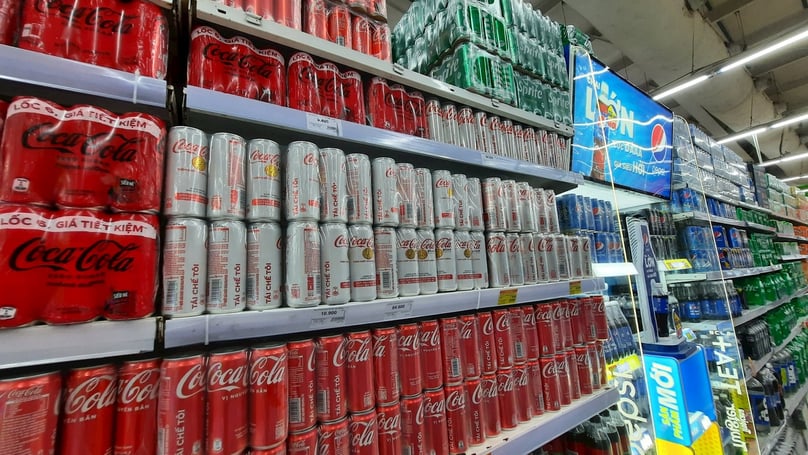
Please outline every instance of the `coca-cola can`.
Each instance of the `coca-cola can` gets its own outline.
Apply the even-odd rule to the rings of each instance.
[[[560,233],[559,220],[554,191],[550,189],[543,190],[545,203],[544,204],[547,216],[547,228],[549,233]]]
[[[444,357],[442,352],[441,333],[441,328],[437,320],[429,320],[420,322],[421,350],[421,359],[423,375],[423,381],[424,389],[435,389],[441,387],[444,382],[444,375],[443,371]]]
[[[304,430],[293,432],[290,434],[286,443],[286,455],[308,455],[317,453],[318,447],[318,440],[319,438],[318,429],[315,425],[309,428]]]
[[[446,409],[445,396],[443,388],[424,392],[424,418],[425,448],[427,454],[445,454],[449,453],[448,429],[446,418]]]
[[[208,198],[207,215],[208,219],[244,219],[246,212],[245,165],[246,143],[242,137],[229,133],[216,133],[210,136],[210,153],[207,184],[207,194]]]
[[[437,170],[432,172],[434,211],[434,225],[438,228],[454,228],[456,224],[455,215],[455,207],[456,201],[454,197],[453,181],[451,172],[446,170]]]
[[[506,210],[506,226],[505,230],[508,232],[520,232],[522,229],[522,219],[521,208],[519,203],[519,199],[517,185],[514,180],[503,180],[502,182],[504,195],[502,202],[504,203]]]
[[[250,455],[287,455],[287,442],[283,442],[273,447],[268,449],[250,449]]]
[[[418,260],[418,270],[420,294],[425,295],[434,294],[438,292],[437,264],[436,259],[436,249],[434,232],[430,229],[419,229],[416,231],[418,246],[417,254]]]
[[[509,310],[505,309],[497,309],[492,312],[495,348],[497,357],[497,365],[499,370],[511,368],[514,364],[514,347],[513,336],[511,330],[511,316]]]
[[[556,366],[558,381],[558,388],[559,392],[558,399],[561,406],[566,406],[571,404],[572,400],[571,380],[566,352],[562,352],[554,357]]]
[[[422,394],[402,398],[400,404],[402,452],[408,454],[417,455],[426,455],[425,442],[426,437],[424,425],[425,421],[424,416],[424,398]]]
[[[169,218],[165,230],[163,253],[163,315],[173,317],[193,316],[201,314],[205,311],[207,298],[206,294],[207,284],[207,248],[208,228],[205,221],[192,218]]]
[[[606,363],[604,347],[604,341],[598,340],[596,343],[596,348],[599,368],[598,371],[600,374],[600,382],[601,386],[606,386],[608,383]]]
[[[322,302],[330,305],[347,303],[350,299],[350,278],[349,241],[348,229],[346,225],[341,223],[326,223],[320,225],[320,243],[325,247],[321,249]]]
[[[377,298],[376,283],[375,244],[373,229],[370,225],[360,224],[349,226],[349,251],[350,293],[352,301],[370,301]]]
[[[207,135],[203,131],[187,126],[176,126],[169,129],[167,151],[165,179],[164,214],[171,216],[205,217],[208,200],[207,193],[209,143]]]
[[[592,265],[593,259],[592,255],[593,253],[593,242],[591,237],[587,235],[578,236],[580,248],[582,271],[582,277],[586,278],[590,278],[594,276]]]
[[[498,368],[498,353],[494,331],[494,320],[491,312],[481,312],[477,314],[480,330],[481,362],[481,368],[482,374],[494,374]]]
[[[483,406],[484,426],[486,437],[491,438],[500,434],[502,429],[500,418],[501,413],[498,393],[498,382],[496,372],[484,375],[481,379]]]
[[[602,341],[597,341],[595,342],[589,342],[586,346],[588,351],[592,373],[592,385],[593,391],[598,390],[604,385],[604,381],[601,381],[601,377],[606,378],[607,367],[605,363],[605,358],[599,355],[599,345]]]
[[[536,248],[533,233],[523,233],[519,235],[521,245],[521,249],[524,277],[525,284],[536,284],[538,281],[538,269],[536,261]]]
[[[487,114],[482,111],[476,111],[474,114],[474,131],[476,136],[477,151],[494,153],[490,150],[487,127]]]
[[[470,231],[469,249],[471,254],[471,260],[474,284],[474,288],[479,289],[484,289],[489,287],[489,281],[487,255],[484,249],[486,242],[484,233],[480,231]]]
[[[247,292],[244,278],[247,270],[246,255],[246,227],[242,221],[230,220],[219,220],[210,222],[208,239],[207,300],[206,307],[208,312],[215,314],[239,312],[245,308]]]
[[[570,383],[570,392],[572,400],[576,400],[581,398],[581,388],[578,374],[577,361],[574,349],[569,349],[565,351],[567,372]]]
[[[420,168],[415,168],[415,185],[416,195],[415,199],[417,216],[417,227],[423,229],[433,229],[435,225],[434,198],[433,191],[432,175],[430,169]]]
[[[395,161],[391,158],[375,158],[372,162],[372,186],[373,190],[374,224],[381,226],[398,226],[400,221],[399,210],[400,206],[397,188],[397,167]]]
[[[185,454],[202,453],[205,435],[206,357],[201,354],[191,354],[186,353],[164,358],[161,367],[157,422],[157,454]]]
[[[447,103],[442,105],[441,112],[443,123],[443,142],[455,145],[460,145],[459,128],[457,114],[457,107],[453,104]]]
[[[486,234],[486,247],[489,276],[489,287],[496,288],[506,287],[511,285],[510,278],[508,244],[505,233],[500,232],[490,232]]]
[[[378,427],[377,414],[374,408],[364,413],[352,413],[349,419],[350,449],[350,455],[376,455],[380,454],[380,450],[378,434]]]
[[[541,376],[542,384],[543,399],[546,411],[556,411],[560,410],[561,404],[560,397],[558,368],[555,356],[549,357],[542,357],[538,360],[542,372]]]
[[[273,19],[274,21],[291,28],[298,30],[302,30],[302,6],[300,0],[288,0],[286,1],[274,2],[273,15]]]
[[[67,373],[64,384],[65,396],[60,428],[60,445],[59,453],[80,453],[101,454],[108,453],[113,444],[114,417],[116,412],[117,380],[117,370],[114,364],[72,369]],[[55,413],[54,409],[48,409],[47,413]],[[57,392],[53,398],[59,397]],[[54,404],[59,402],[56,398]]]
[[[420,330],[418,324],[414,323],[409,323],[398,326],[397,340],[399,381],[400,381],[400,392],[402,396],[413,396],[421,393],[423,386],[420,340]]]
[[[545,411],[544,398],[542,383],[542,375],[541,366],[539,360],[532,360],[527,363],[529,377],[530,399],[531,410],[534,416],[538,416],[543,415]]]
[[[371,166],[369,156],[362,154],[348,154],[346,159],[348,198],[347,202],[348,214],[348,221],[352,224],[371,224],[373,221],[373,196],[371,180]]]
[[[435,230],[435,251],[437,274],[437,283],[439,292],[457,291],[458,287],[457,278],[455,241],[454,236],[454,230],[447,228],[440,228]]]
[[[418,226],[418,197],[416,172],[412,164],[406,163],[397,163],[397,189],[400,201],[400,208],[399,210],[401,227],[414,228]]]
[[[500,155],[515,159],[518,159],[516,149],[514,130],[514,126],[512,121],[508,119],[503,119],[500,124],[500,136],[504,145],[504,149],[502,154]]]
[[[460,327],[460,335],[463,363],[462,367],[463,375],[466,379],[480,377],[482,373],[481,340],[479,321],[477,315],[471,314],[459,317]]]
[[[10,454],[53,454],[55,450],[55,442],[59,418],[58,406],[63,378],[59,372],[46,373],[0,379],[0,408],[13,413],[13,422],[10,418],[2,424],[3,447]],[[102,453],[109,450],[108,446],[100,447]],[[6,423],[11,428],[5,429]],[[96,445],[88,440],[94,448]],[[70,426],[69,422],[62,426]]]
[[[414,228],[399,228],[396,232],[396,238],[397,250],[396,254],[399,295],[403,297],[418,295],[420,292],[420,282],[418,264],[418,257],[419,245],[417,233]]]
[[[336,421],[326,422],[321,422],[318,426],[318,431],[317,454],[349,455],[350,451],[350,435],[348,418],[344,417]]]
[[[465,384],[461,383],[456,385],[447,385],[444,389],[446,408],[446,417],[449,447],[449,454],[459,454],[464,453],[470,445],[470,432],[469,428],[470,420],[468,405],[468,399],[466,391]]]
[[[558,281],[560,276],[559,271],[559,259],[556,245],[555,236],[551,234],[537,234],[538,238],[536,241],[536,248],[537,271],[540,279],[544,273],[547,277],[547,281]]]
[[[502,182],[499,178],[494,177],[484,179],[482,183],[482,196],[483,218],[485,230],[492,232],[504,232],[507,227],[507,220],[508,216],[505,195],[505,190]]]
[[[452,194],[454,198],[454,214],[455,228],[458,230],[470,230],[471,226],[470,215],[468,208],[468,179],[466,175],[462,174],[452,174]]]
[[[344,418],[347,414],[346,394],[348,385],[346,379],[346,348],[344,335],[332,335],[318,338],[316,342],[315,355],[316,401],[316,411],[317,419],[322,422],[334,421]]]
[[[583,345],[586,341],[586,329],[585,325],[586,321],[586,317],[584,314],[585,302],[585,298],[579,298],[575,299],[569,299],[567,302],[570,315],[570,320],[572,340],[573,345]]]
[[[399,293],[398,284],[397,253],[397,240],[396,229],[391,227],[374,227],[374,245],[376,277],[375,277],[377,296],[379,298],[391,298],[398,297]]]
[[[160,371],[161,359],[125,361],[118,371],[118,393],[117,408],[115,416],[115,438],[114,447],[115,453],[137,453],[153,450],[157,434],[157,403],[160,381]]]
[[[555,318],[554,313],[556,305],[554,302],[544,302],[534,305],[534,310],[541,357],[550,356],[554,356],[561,346],[560,337],[560,329],[558,326],[561,322]]]
[[[247,415],[248,373],[248,362],[246,349],[240,348],[226,348],[211,352],[208,360],[207,381],[207,424],[206,429],[208,453],[242,453],[247,447],[247,436],[248,432]]]
[[[289,432],[300,432],[313,426],[317,419],[316,396],[316,343],[310,339],[288,342],[287,347],[288,383]]]
[[[593,305],[592,308],[593,309],[595,332],[595,338],[598,340],[606,340],[609,338],[608,329],[608,324],[604,300],[603,296],[592,296]]]
[[[593,370],[588,347],[584,345],[574,347],[575,365],[578,383],[581,395],[591,395],[593,392]]]
[[[250,223],[247,230],[247,308],[253,310],[261,310],[281,307],[282,299],[282,258],[283,238],[280,226],[273,222]]]
[[[311,222],[292,222],[287,225],[286,232],[286,270],[284,287],[285,291],[285,301],[289,307],[298,308],[315,306],[321,304],[321,266],[320,262],[321,246],[319,229],[317,223]]]
[[[537,232],[540,233],[546,234],[550,232],[544,191],[542,188],[534,188],[534,203],[535,205],[538,228]]]
[[[558,279],[562,281],[571,279],[570,268],[571,263],[568,246],[566,238],[563,234],[552,234],[553,245],[557,258]]]
[[[393,327],[373,329],[372,333],[373,343],[373,366],[375,375],[374,379],[376,400],[377,404],[385,404],[397,402],[400,395],[399,388],[398,355],[398,347],[397,330]]]
[[[426,101],[426,117],[430,135],[430,139],[437,141],[446,143],[448,142],[444,137],[444,128],[440,102],[436,99],[430,99]]]
[[[399,402],[397,401],[389,404],[378,405],[376,409],[378,430],[379,455],[402,455],[402,437],[401,410]]]
[[[571,300],[560,300],[554,304],[554,312],[553,317],[558,321],[557,325],[561,342],[560,347],[557,346],[557,351],[565,350],[573,347],[574,343],[572,324],[572,305]]]
[[[346,367],[348,388],[347,393],[347,403],[349,412],[356,413],[361,413],[372,409],[376,403],[374,384],[374,374],[372,353],[373,341],[370,330],[347,333],[346,340],[347,363]]]
[[[283,443],[286,439],[288,431],[288,396],[289,386],[287,346],[282,343],[269,343],[252,347],[249,353],[248,437],[249,445],[252,449],[269,449]]]
[[[535,360],[541,356],[541,348],[539,342],[535,311],[533,305],[529,305],[521,307],[522,315],[522,324],[524,333],[526,357],[528,361]]]
[[[246,192],[247,206],[246,218],[251,221],[281,221],[282,189],[280,159],[280,147],[276,142],[266,139],[252,139],[247,146],[248,159]]]
[[[439,319],[442,345],[442,357],[444,376],[443,381],[444,385],[448,385],[457,384],[463,381],[464,377],[463,343],[461,337],[461,323],[458,318],[443,318]]]
[[[537,155],[536,136],[536,132],[534,128],[530,127],[524,127],[523,131],[524,149],[523,160],[536,164],[538,164]]]
[[[482,192],[481,181],[477,178],[468,178],[466,188],[466,212],[468,213],[469,227],[473,231],[478,231],[482,232],[485,228],[483,214]]]
[[[475,288],[475,277],[472,260],[471,239],[470,231],[458,231],[455,231],[455,256],[457,283],[457,290],[470,290]]]
[[[519,234],[515,233],[508,233],[506,236],[507,260],[509,275],[509,283],[513,286],[525,285],[525,280],[524,265],[522,257],[522,244]]]
[[[320,214],[320,222],[348,223],[348,203],[347,166],[344,152],[336,148],[324,148],[319,150],[320,193],[321,197]]]
[[[488,138],[488,152],[500,156],[507,156],[506,152],[506,147],[503,140],[502,132],[500,127],[501,123],[501,119],[497,116],[488,116],[486,126],[486,134]]]
[[[510,317],[510,330],[513,343],[513,354],[514,364],[519,365],[524,364],[527,360],[527,345],[525,333],[523,326],[523,313],[521,307],[514,307],[509,309]]]
[[[569,262],[569,272],[570,279],[579,279],[583,278],[583,259],[580,250],[580,242],[578,236],[565,236],[566,243]]]
[[[461,107],[457,113],[458,137],[458,144],[456,145],[474,150],[478,150],[477,137],[474,113],[470,107]]]
[[[502,429],[507,430],[514,429],[519,423],[518,413],[517,409],[518,405],[518,400],[516,390],[516,386],[513,367],[505,370],[501,369],[496,373],[497,387],[497,393],[500,411],[500,424]]]
[[[289,144],[287,148],[285,177],[285,212],[287,221],[318,221],[320,216],[320,185],[319,150],[315,144],[302,141],[296,141]]]
[[[530,381],[529,368],[527,364],[523,364],[513,368],[514,381],[517,400],[517,417],[520,422],[526,422],[533,418],[533,405],[531,397]]]
[[[539,227],[537,210],[535,202],[535,193],[528,183],[524,182],[518,182],[517,184],[518,202],[521,219],[521,227],[522,232],[534,233],[539,231]]]
[[[468,379],[464,382],[464,386],[466,395],[467,418],[469,440],[468,441],[470,445],[478,445],[483,443],[486,439],[485,426],[485,417],[484,412],[485,410],[483,394],[483,382],[480,377],[475,379]]]

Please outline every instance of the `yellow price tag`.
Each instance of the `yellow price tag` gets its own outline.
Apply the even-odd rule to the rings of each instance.
[[[497,304],[500,305],[511,305],[516,303],[518,290],[516,287],[512,289],[504,289],[500,291]]]
[[[688,259],[681,258],[679,259],[669,259],[663,261],[665,267],[667,271],[671,271],[691,269],[692,266]]]
[[[569,294],[572,295],[582,294],[582,284],[580,280],[575,280],[577,281],[570,281],[569,284]]]

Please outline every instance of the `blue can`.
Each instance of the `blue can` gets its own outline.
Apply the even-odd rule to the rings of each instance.
[[[688,258],[692,265],[694,273],[703,273],[713,271],[713,265],[712,258],[714,255],[711,250],[697,249],[690,249],[688,252]]]
[[[602,201],[603,214],[604,218],[604,222],[603,231],[608,232],[613,232],[617,229],[615,227],[614,214],[612,204],[610,201]]]
[[[594,215],[593,199],[589,197],[583,197],[583,218],[584,222],[582,228],[590,230],[596,230],[595,226]]]
[[[591,200],[592,205],[593,223],[593,231],[604,231],[604,221],[605,219],[603,205],[603,201],[596,199]]]
[[[609,238],[610,234],[603,232],[596,232],[595,235],[594,250],[595,248],[595,262],[600,263],[606,263],[610,262],[609,249]]]
[[[732,249],[724,247],[725,248],[719,248],[718,251],[719,262],[722,270],[729,270],[733,269],[733,262]]]
[[[689,300],[683,303],[682,308],[683,313],[682,314],[684,320],[688,321],[697,322],[701,320],[702,316],[700,301],[696,299],[692,300]]]
[[[622,246],[621,242],[620,235],[616,233],[609,234],[610,238],[609,249],[609,262],[616,263],[620,263],[624,261],[623,254]]]
[[[682,212],[703,212],[699,195],[693,190],[689,188],[684,188],[677,191],[679,207],[680,205]]]
[[[727,236],[726,229],[722,226],[713,226],[713,237],[717,248],[725,248],[729,247],[727,240]]]
[[[728,231],[727,240],[728,246],[734,248],[744,248],[743,244],[742,233],[743,231],[737,228],[730,228]]]
[[[579,214],[575,207],[576,203],[576,196],[571,194],[569,195],[565,195],[556,199],[557,203],[559,222],[559,226],[562,231],[566,231],[578,229],[581,229],[581,222]]]
[[[681,240],[683,245],[688,249],[705,249],[709,247],[709,245],[706,230],[707,228],[700,226],[686,226],[681,232]]]
[[[707,198],[707,202],[708,208],[709,213],[714,216],[722,216],[721,213],[721,209],[720,202],[712,198]]]

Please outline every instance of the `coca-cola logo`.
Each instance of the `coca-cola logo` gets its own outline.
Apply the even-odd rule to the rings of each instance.
[[[518,236],[515,237],[510,239],[509,240],[509,252],[512,253],[520,253],[521,251],[521,243]]]
[[[512,372],[506,373],[499,373],[497,381],[497,390],[498,394],[510,393],[514,391],[516,383]]]
[[[194,155],[198,155],[203,157],[207,157],[209,149],[207,145],[200,144],[189,141],[184,138],[181,138],[175,142],[172,148],[172,153],[190,153]],[[252,152],[255,154],[256,152]]]
[[[493,236],[488,240],[487,251],[492,254],[499,253],[505,253],[505,239],[501,237],[497,236]]]
[[[490,379],[485,379],[481,380],[481,388],[482,398],[487,400],[496,399],[498,398],[498,383],[495,377],[491,377]]]
[[[484,321],[482,325],[482,333],[489,336],[493,334],[493,318],[489,315],[485,317],[484,316]]]
[[[474,319],[470,319],[463,322],[460,331],[461,339],[467,340],[471,340],[474,338],[474,334],[477,332],[475,322],[477,321]]]
[[[452,184],[451,180],[444,178],[440,178],[435,181],[435,188],[449,188],[453,185]]]
[[[437,416],[445,414],[446,408],[445,400],[442,396],[440,399],[434,400],[428,396],[424,400],[424,415],[427,417]]]
[[[119,9],[100,6],[93,8],[82,6],[75,2],[67,0],[37,0],[34,5],[35,9],[46,16],[55,14],[75,25],[83,24],[97,29],[107,33],[128,34],[137,26],[138,15],[123,15]]]
[[[452,248],[452,239],[447,237],[442,237],[437,240],[437,248],[441,249],[442,250],[451,250]]]
[[[568,304],[569,311],[570,315],[570,317],[578,317],[580,314],[580,302],[578,301],[570,301]]]
[[[416,249],[417,247],[417,239],[409,239],[399,238],[398,241],[398,247],[401,249]]]
[[[23,400],[34,397],[38,396],[44,393],[44,385],[40,384],[41,385],[36,385],[23,389],[16,389],[8,391],[7,397],[9,401],[21,399]],[[2,397],[1,393],[0,397]]]
[[[274,59],[265,59],[260,56],[248,51],[243,53],[238,52],[231,46],[218,42],[214,42],[206,45],[203,50],[203,56],[208,59],[216,60],[227,66],[236,67],[263,78],[269,78],[277,71],[281,69],[281,62]]]
[[[529,376],[527,370],[523,368],[513,370],[514,378],[514,382],[520,387],[527,387],[529,380]]]
[[[510,324],[511,320],[510,315],[507,311],[497,314],[495,312],[496,322],[496,332],[507,332],[510,328]]]
[[[349,242],[350,248],[373,248],[374,244],[373,237],[365,237],[351,236]]]
[[[348,240],[345,235],[340,234],[335,238],[334,242],[334,246],[338,248],[347,248],[348,246]]]
[[[559,321],[565,318],[567,313],[566,304],[557,304],[553,305],[552,312],[552,316],[553,320]]]
[[[176,392],[176,396],[181,399],[185,399],[190,398],[205,389],[205,378],[202,364],[200,363],[187,370],[177,383]]]
[[[605,312],[605,304],[603,299],[594,299],[592,309],[593,307],[593,313],[597,314],[601,314]]]
[[[261,387],[280,384],[283,384],[287,375],[286,369],[287,367],[287,355],[285,353],[278,355],[268,355],[259,357],[253,360],[250,371],[250,385],[254,387]]]
[[[389,341],[392,341],[388,335],[375,335],[374,338],[374,357],[378,358],[382,358],[386,357],[387,353],[387,346]]]
[[[551,323],[553,319],[553,310],[551,305],[537,305],[535,308],[535,318],[537,322]]]
[[[34,150],[53,150],[65,154],[78,154],[82,156],[91,157],[117,162],[131,162],[136,160],[138,150],[143,139],[137,136],[129,137],[119,133],[111,134],[107,131],[92,135],[88,135],[80,132],[68,132],[52,123],[44,123],[31,126],[22,133],[22,148]]]
[[[316,157],[314,153],[308,153],[304,156],[303,163],[305,165],[310,166],[314,166],[318,165]]]
[[[396,170],[392,167],[388,167],[385,171],[385,176],[388,178],[395,178],[396,176]]]
[[[222,362],[215,362],[209,367],[208,376],[208,392],[226,391],[231,392],[247,386],[247,369],[246,365],[240,365],[233,368],[224,369]]]
[[[425,347],[436,347],[440,346],[440,338],[439,327],[436,325],[434,329],[426,331],[422,329],[421,336],[421,345]]]
[[[441,111],[440,105],[438,102],[434,101],[430,101],[428,102],[427,103],[427,114],[435,114],[440,115]]]
[[[576,359],[577,365],[586,367],[590,366],[590,358],[588,352],[584,351],[585,352],[576,352]]]
[[[91,271],[98,272],[103,271],[126,272],[131,268],[136,259],[134,254],[140,247],[134,243],[123,244],[113,240],[99,240],[86,247],[71,246],[59,247],[47,247],[44,238],[34,237],[19,245],[11,254],[9,258],[9,266],[16,271],[25,271],[40,268],[50,269],[56,271],[66,271],[71,268],[79,272]]]
[[[102,375],[88,378],[83,382],[74,388],[70,390],[65,402],[65,413],[70,415],[79,412],[86,414],[94,410],[100,410],[114,404],[116,399],[116,377],[113,375]]]
[[[484,396],[484,389],[483,385],[484,381],[480,380],[477,383],[475,388],[470,397],[472,404],[477,405],[481,404],[483,400]]]
[[[280,162],[280,154],[274,153],[264,152],[260,150],[253,150],[250,154],[250,160],[254,162],[260,162],[269,164],[278,166]]]
[[[418,333],[413,333],[405,335],[398,335],[398,347],[400,351],[411,352],[417,352],[420,348],[420,343],[421,341]]]
[[[524,324],[528,326],[534,326],[536,323],[536,316],[534,312],[529,307],[525,307],[525,311],[523,311],[523,324]]]
[[[420,245],[420,249],[430,251],[435,249],[435,243],[434,239],[430,238],[424,238],[423,240],[422,238]]]
[[[376,425],[375,419],[366,422],[360,421],[355,421],[350,424],[351,443],[352,447],[370,447],[376,439],[375,429]]]
[[[370,360],[371,340],[368,336],[367,338],[349,338],[347,342],[347,362],[350,364],[364,363]]]
[[[140,371],[134,376],[127,381],[123,381],[120,386],[119,397],[120,402],[126,405],[134,403],[140,404],[150,400],[156,399],[159,390],[158,386],[159,380],[160,370],[156,368],[154,369],[148,369]]]
[[[465,392],[461,389],[457,389],[451,391],[446,397],[446,410],[451,412],[460,411],[464,410],[466,406],[466,396]]]
[[[395,412],[390,415],[384,412],[379,412],[377,416],[379,435],[387,434],[392,435],[397,435],[401,430],[401,417],[400,413]]]
[[[550,378],[554,377],[558,375],[558,364],[554,361],[550,361],[542,365],[542,378]]]

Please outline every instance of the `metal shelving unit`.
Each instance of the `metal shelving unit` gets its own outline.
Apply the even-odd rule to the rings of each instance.
[[[805,295],[808,291],[808,287],[805,287],[793,294],[769,303],[765,305],[744,311],[741,316],[733,319],[733,325],[737,327],[753,320],[789,302],[793,299]]]
[[[734,219],[710,215],[710,214],[698,212],[687,212],[683,213],[673,214],[673,221],[696,221],[705,224],[711,223],[754,230],[767,233],[773,233],[777,230],[772,227],[760,224]]]
[[[729,270],[698,273],[671,273],[666,276],[667,283],[678,283],[700,281],[713,281],[740,278],[768,273],[782,270],[781,264],[775,264],[777,265]]]
[[[762,369],[771,358],[775,354],[784,348],[802,332],[804,324],[808,321],[808,317],[802,317],[791,331],[788,337],[781,343],[760,359],[756,360],[749,360],[749,375],[753,375]]]
[[[804,260],[808,259],[808,255],[803,255],[799,254],[797,255],[787,255],[781,256],[781,261],[791,261]]]
[[[789,241],[795,241],[797,242],[808,243],[808,238],[798,236],[790,234],[782,233],[776,233],[776,240]]]

